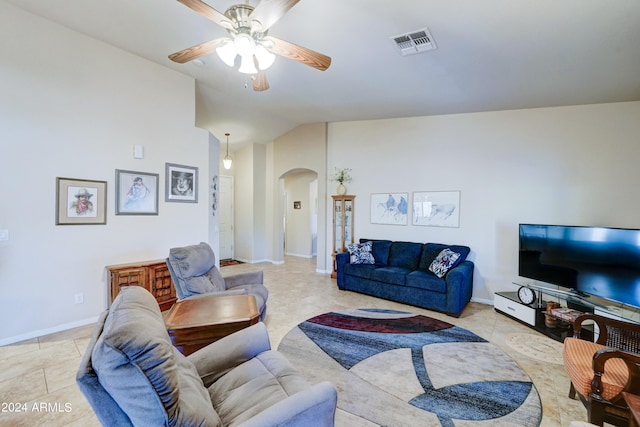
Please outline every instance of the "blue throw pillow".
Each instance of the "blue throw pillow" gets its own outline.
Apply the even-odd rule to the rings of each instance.
[[[434,260],[429,267],[429,270],[441,278],[445,275],[448,271],[456,262],[460,256],[460,254],[451,250],[447,248],[447,249],[442,250],[439,254]]]
[[[350,254],[350,264],[375,264],[375,260],[372,254],[372,243],[371,241],[363,243],[353,243],[348,245],[347,248]]]

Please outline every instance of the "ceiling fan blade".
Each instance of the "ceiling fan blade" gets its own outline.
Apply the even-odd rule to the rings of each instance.
[[[299,0],[261,0],[249,16],[251,22],[252,31],[263,32],[268,29],[276,22],[289,10],[299,2]]]
[[[265,45],[266,48],[273,53],[289,58],[322,71],[328,69],[331,63],[331,58],[325,55],[283,40],[270,36],[268,36],[263,39],[273,42],[273,46]]]
[[[177,0],[181,3],[190,8],[196,12],[207,18],[221,26],[228,29],[232,28],[232,24],[228,17],[218,11],[207,4],[200,0]]]
[[[169,55],[169,59],[175,62],[180,63],[185,63],[206,55],[211,53],[219,46],[229,39],[223,37],[199,44],[191,47]]]
[[[254,91],[264,91],[268,89],[269,89],[269,84],[267,79],[266,74],[264,71],[260,70],[255,76],[252,76],[252,83]]]

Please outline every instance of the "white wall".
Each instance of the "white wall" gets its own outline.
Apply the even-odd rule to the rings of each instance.
[[[312,257],[313,242],[311,218],[315,201],[312,201],[310,183],[317,181],[317,173],[303,170],[289,173],[285,178],[285,191],[287,195],[286,212],[286,238],[285,251],[286,255],[296,256],[308,258]],[[300,204],[300,209],[294,209],[294,202],[299,200]]]
[[[26,13],[0,1],[0,38],[4,40],[0,62],[0,186],[0,229],[9,229],[11,240],[0,243],[0,344],[18,340],[92,321],[108,305],[104,266],[112,264],[165,258],[170,247],[198,242],[208,238],[208,216],[209,142],[208,133],[194,127],[194,81],[180,74]],[[107,181],[107,225],[55,226],[56,176]],[[159,216],[115,216],[115,168],[160,174]],[[165,162],[196,166],[200,171],[199,204],[164,202]],[[133,158],[133,144],[144,145],[145,157],[141,161]],[[73,304],[76,293],[83,293],[84,304]]]
[[[355,238],[373,238],[468,245],[472,251],[470,257],[476,264],[473,298],[491,302],[493,292],[512,288],[511,282],[517,279],[518,224],[524,222],[640,228],[640,169],[637,165],[640,158],[640,102],[622,103],[370,121],[330,123],[328,133],[328,170],[332,172],[334,166],[352,168],[353,181],[348,186],[348,193],[355,195]],[[407,226],[378,225],[370,223],[370,197],[372,193],[408,192],[410,211],[412,193],[416,191],[444,191],[461,190],[460,228],[412,226],[410,218]]]
[[[285,207],[282,198],[284,194],[284,177],[290,172],[303,168],[318,173],[318,236],[325,236],[330,228],[330,222],[327,227],[327,205],[328,191],[326,186],[327,178],[327,125],[323,123],[314,123],[300,126],[276,139],[270,146],[268,159],[272,159],[273,168],[267,168],[271,181],[267,188],[267,194],[272,194],[271,202],[266,205],[274,214],[269,220],[270,229],[273,233],[270,248],[271,252],[270,257],[276,262],[283,261],[282,221]],[[317,271],[327,273],[331,271],[330,267],[331,257],[326,252],[327,241],[323,238],[318,240],[317,257]]]
[[[268,234],[266,218],[267,191],[266,187],[267,183],[266,173],[267,167],[267,147],[262,144],[251,144],[236,152],[234,161],[235,191],[234,197],[235,203],[234,220],[235,226],[234,230],[235,240],[235,258],[245,262],[256,263],[268,260],[267,250],[268,242]]]

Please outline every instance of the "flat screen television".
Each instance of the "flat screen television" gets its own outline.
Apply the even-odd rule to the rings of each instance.
[[[584,296],[594,296],[635,307],[640,309],[640,230],[630,229],[578,226],[569,226],[530,224],[519,224],[519,276],[561,286]]]

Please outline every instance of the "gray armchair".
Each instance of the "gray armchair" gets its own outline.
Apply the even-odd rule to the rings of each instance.
[[[100,317],[77,374],[77,383],[104,426],[233,426],[254,427],[279,426],[333,426],[338,392],[330,382],[323,382],[313,385],[309,384],[281,353],[271,350],[266,328],[262,322],[228,336],[186,357],[172,345],[156,300],[143,287],[124,287],[109,309]]]
[[[256,299],[256,304],[262,321],[266,315],[266,303],[268,296],[268,290],[263,284],[263,271],[245,273],[224,277],[221,274],[215,263],[215,255],[208,243],[202,242],[196,245],[174,248],[170,249],[167,262],[176,290],[177,295],[180,300],[205,296],[244,294],[253,295]]]

